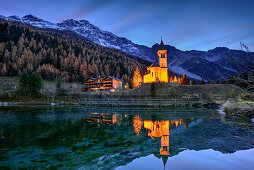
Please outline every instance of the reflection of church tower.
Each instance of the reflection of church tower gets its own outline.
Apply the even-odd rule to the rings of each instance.
[[[169,155],[169,130],[170,122],[168,120],[164,121],[157,121],[145,120],[144,122],[144,126],[147,130],[148,128],[148,136],[152,137],[152,138],[156,137],[160,137],[161,139],[161,143],[160,154],[163,155]]]
[[[168,156],[162,156],[163,164],[164,164],[164,168],[165,170],[166,163],[168,159]]]
[[[169,155],[169,135],[163,135],[161,138],[161,143],[160,154],[163,155]]]

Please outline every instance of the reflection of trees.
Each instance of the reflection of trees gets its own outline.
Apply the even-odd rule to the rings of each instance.
[[[143,125],[143,123],[139,115],[135,115],[133,118],[133,124],[134,130],[137,135],[139,135],[140,132]]]
[[[82,120],[70,120],[65,121],[56,121],[48,123],[42,122],[29,122],[29,124],[21,124],[12,128],[8,128],[3,131],[4,140],[1,143],[1,147],[30,146],[39,146],[45,148],[54,148],[60,145],[67,146],[71,146],[76,143],[82,138],[96,138],[98,133],[103,133],[103,129],[91,128],[87,123]]]
[[[191,123],[192,120],[189,118],[185,118],[187,119],[183,119],[183,121],[186,129],[187,128],[188,128],[190,123]]]

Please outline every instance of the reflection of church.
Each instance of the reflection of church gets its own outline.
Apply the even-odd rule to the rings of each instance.
[[[144,120],[143,122],[139,115],[135,115],[133,119],[133,124],[135,133],[136,133],[138,136],[140,132],[142,127],[144,126],[148,133],[148,136],[152,138],[152,139],[156,138],[160,138],[161,140],[160,156],[161,155],[169,155],[169,137],[170,133],[169,129],[171,125],[171,127],[176,127],[180,125],[184,125],[184,123],[182,119],[178,120],[171,120],[173,121],[167,120],[156,121],[148,120]]]
[[[150,137],[154,140],[157,139],[155,138],[160,139],[160,148],[159,152],[162,157],[164,165],[165,166],[167,159],[170,154],[169,149],[169,141],[170,129],[178,127],[180,125],[184,125],[186,129],[187,128],[187,124],[181,119],[177,120],[154,120],[154,121],[149,119],[143,121],[141,117],[138,115],[134,115],[132,121],[135,133],[136,133],[138,137],[142,129],[143,126],[147,132],[149,137]],[[121,114],[98,113],[91,113],[89,118],[85,118],[86,121],[91,123],[92,122],[105,125],[108,125],[121,122],[123,118]]]
[[[159,151],[163,161],[165,167],[168,157],[169,154],[170,156],[169,149],[169,143],[170,127],[176,127],[180,125],[185,125],[185,129],[187,127],[185,123],[184,123],[182,119],[178,120],[164,120],[158,121],[146,120],[142,121],[142,119],[137,115],[135,115],[133,119],[133,124],[135,133],[138,135],[140,134],[143,125],[146,130],[147,130],[148,134],[148,136],[155,140],[155,138],[160,138],[161,142],[160,141],[161,144],[160,151]]]
[[[160,154],[163,155],[169,155],[169,120],[163,121],[157,121],[145,120],[144,123],[144,127],[148,132],[148,136],[150,136],[152,138],[161,138],[161,143]]]

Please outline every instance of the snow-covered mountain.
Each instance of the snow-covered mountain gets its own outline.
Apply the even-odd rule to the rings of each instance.
[[[17,15],[7,17],[0,15],[0,18],[2,18],[13,21],[17,21],[29,24],[33,26],[39,27],[42,28],[50,28],[60,30],[65,30],[72,31],[78,34],[95,43],[103,46],[120,50],[129,54],[135,55],[147,60],[150,60],[149,56],[147,52],[148,47],[136,44],[129,40],[125,38],[121,37],[119,37],[110,32],[101,30],[100,28],[92,24],[86,20],[75,20],[71,19],[65,20],[59,23],[53,23],[43,20],[32,15],[27,15],[22,17],[16,16]]]
[[[233,56],[246,63],[249,62],[244,60],[243,56],[247,56],[245,52],[237,50],[231,50],[227,48],[223,47],[218,47],[212,50],[206,51],[198,51],[194,50],[188,51],[182,51],[170,45],[166,45],[168,52],[168,64],[170,69],[175,72],[179,74],[186,73],[188,77],[196,79],[205,78],[203,79],[209,80],[226,79],[230,75],[235,74],[240,71],[238,64],[234,63],[232,56]],[[129,54],[137,56],[149,61],[153,61],[157,59],[157,54],[158,44],[153,45],[151,48],[143,45],[136,44],[129,40],[125,38],[116,36],[116,35],[110,32],[101,30],[100,28],[92,24],[86,20],[75,20],[71,19],[65,20],[59,23],[52,23],[41,19],[31,15],[27,15],[22,17],[14,16],[16,15],[7,17],[0,15],[0,19],[1,18],[8,20],[21,22],[35,26],[41,28],[47,28],[59,30],[64,31],[70,31],[74,32],[83,37],[95,43],[103,46],[120,50]]]

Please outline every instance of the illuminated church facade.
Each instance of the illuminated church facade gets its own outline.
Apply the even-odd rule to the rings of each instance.
[[[159,64],[158,66],[154,66],[154,64],[153,64],[147,68],[147,70],[148,74],[145,74],[143,77],[143,83],[148,83],[159,82],[168,83],[168,75],[167,58],[167,51],[162,40],[159,46],[158,52],[157,52],[159,59]]]

